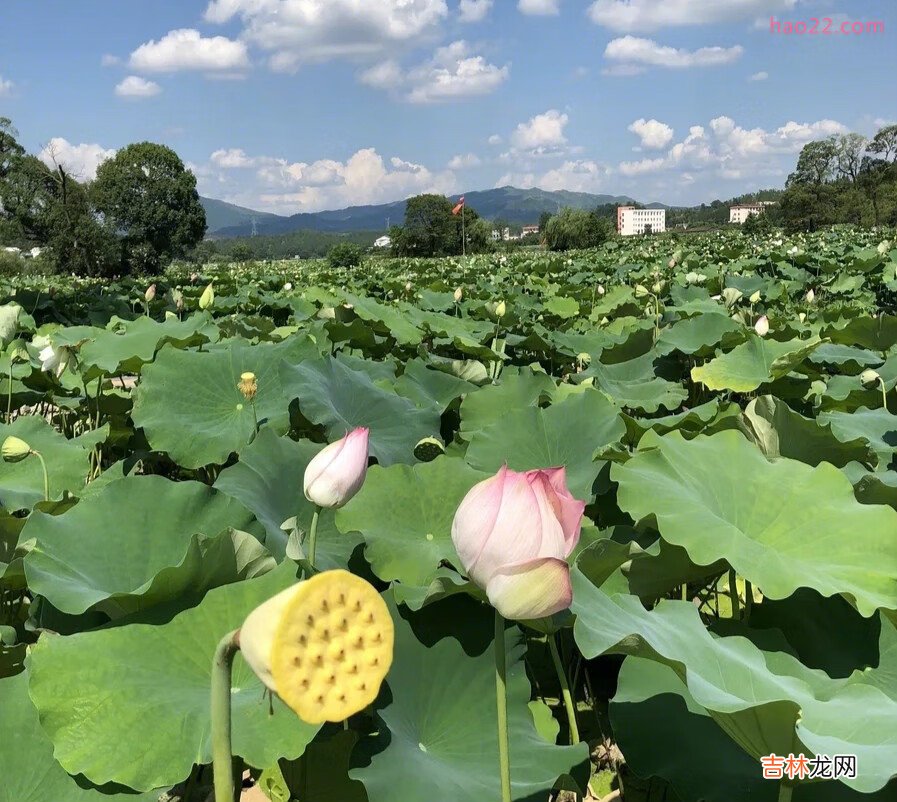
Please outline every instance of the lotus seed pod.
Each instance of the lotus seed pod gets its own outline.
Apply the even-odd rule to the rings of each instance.
[[[506,313],[506,305],[504,299],[497,304],[495,310],[495,314],[497,318],[502,318]]]
[[[422,462],[430,462],[434,460],[439,456],[445,453],[445,447],[441,441],[434,437],[427,437],[420,440],[415,446],[413,452],[415,457]]]
[[[210,283],[205,289],[202,294],[199,301],[199,306],[201,310],[205,310],[211,308],[214,304],[215,297],[213,285]]]
[[[388,608],[376,590],[366,581],[342,569],[320,573],[281,592],[255,609],[246,619],[239,633],[240,649],[246,661],[263,683],[303,720],[311,724],[342,721],[373,703],[388,672],[393,659],[394,627]]]
[[[0,449],[0,454],[5,462],[14,463],[20,462],[31,454],[32,450],[28,443],[18,437],[12,436],[8,436],[4,441]]]
[[[645,286],[641,284],[637,284],[635,287],[634,292],[636,298],[643,298],[649,296],[649,291]]]
[[[757,320],[754,327],[755,331],[759,336],[764,337],[769,332],[770,328],[768,317],[764,315]]]
[[[154,300],[156,296],[157,290],[156,284],[152,283],[147,289],[144,296],[147,303],[148,303]]]
[[[463,291],[461,287],[455,289],[453,297],[455,302],[458,303],[462,300],[463,296]]]
[[[880,381],[880,374],[872,369],[864,370],[860,376],[862,384],[868,386],[874,386]]]
[[[240,380],[237,387],[246,400],[252,401],[257,393],[258,388],[257,381],[255,374],[251,372],[245,372],[240,375]]]

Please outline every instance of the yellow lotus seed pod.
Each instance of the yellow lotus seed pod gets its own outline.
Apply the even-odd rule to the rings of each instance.
[[[495,309],[495,314],[497,318],[502,318],[506,313],[506,306],[505,301],[501,300],[497,305]]]
[[[393,659],[394,627],[388,608],[376,590],[366,581],[344,570],[325,571],[283,591],[258,607],[247,617],[240,632],[240,648],[245,659],[266,686],[275,693],[307,723],[341,722],[371,704],[376,698]]]
[[[245,372],[240,375],[240,380],[237,387],[244,397],[245,399],[250,401],[256,396],[258,389],[257,379],[254,373],[250,372]]]
[[[201,310],[206,310],[214,305],[215,297],[213,284],[210,283],[205,289],[202,294],[199,301],[199,306]]]
[[[27,442],[15,436],[9,436],[3,442],[0,452],[4,461],[14,463],[21,461],[31,454],[31,448]]]

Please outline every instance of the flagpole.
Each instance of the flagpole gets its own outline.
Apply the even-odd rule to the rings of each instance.
[[[466,259],[466,243],[465,222],[465,218],[464,213],[466,205],[462,205],[461,209],[462,231],[462,257]]]

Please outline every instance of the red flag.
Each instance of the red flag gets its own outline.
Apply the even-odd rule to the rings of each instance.
[[[458,204],[453,208],[452,213],[454,215],[458,215],[465,206],[465,198],[463,195],[460,199]]]

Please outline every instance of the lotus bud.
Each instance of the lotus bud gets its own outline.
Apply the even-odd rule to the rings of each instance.
[[[322,508],[336,508],[344,506],[360,489],[365,479],[368,463],[368,450],[369,428],[357,428],[340,440],[327,446],[315,456],[307,466],[304,476],[304,495],[310,501]]]
[[[202,294],[199,301],[199,306],[202,311],[208,309],[214,305],[215,297],[213,284],[211,282],[205,289]]]
[[[343,721],[373,703],[392,664],[394,641],[393,621],[385,602],[368,582],[342,569],[320,573],[281,592],[259,606],[246,618],[239,632],[240,649],[245,660],[262,682],[304,721],[310,724]]]
[[[597,294],[600,296],[604,296],[606,292],[606,291],[604,286],[599,284],[597,287]]]
[[[770,328],[768,317],[764,315],[757,320],[754,327],[755,331],[760,337],[764,337],[769,332]]]
[[[33,451],[27,442],[15,436],[8,436],[3,442],[0,448],[0,454],[5,462],[12,463],[16,463],[21,461],[28,457]]]
[[[752,294],[749,298],[750,304],[754,304],[758,303],[761,299],[761,294],[759,290]]]
[[[884,255],[886,253],[890,250],[891,244],[889,241],[882,241],[877,247],[877,251],[880,255]]]
[[[652,286],[652,293],[656,296],[660,295],[663,291],[665,287],[665,282],[657,281]]]
[[[812,304],[815,299],[815,291],[811,288],[806,294],[805,299],[808,304]]]
[[[676,267],[676,260],[675,258],[671,258],[668,262],[668,269],[672,269]]]
[[[73,350],[67,346],[60,346],[55,348],[48,343],[40,352],[38,357],[41,362],[41,368],[42,372],[53,373],[57,379],[61,377],[64,372],[75,363],[75,358]]]
[[[876,386],[880,380],[880,374],[872,369],[864,370],[860,376],[862,384],[866,386]]]
[[[634,289],[634,294],[636,298],[642,298],[646,297],[650,294],[648,290],[645,286],[641,284],[637,284]]]
[[[495,314],[497,318],[501,318],[505,316],[506,312],[506,305],[504,299],[497,304],[495,310]]]
[[[157,291],[157,287],[155,283],[152,283],[146,290],[144,296],[146,302],[149,303],[155,299]]]
[[[463,297],[463,291],[461,287],[455,289],[453,296],[455,303],[459,303]]]
[[[806,316],[807,317],[805,313],[802,312],[798,314],[798,317],[799,321],[802,325],[806,320]]]
[[[195,284],[199,279],[199,274],[195,272],[193,272],[190,277],[190,281]]]
[[[567,560],[579,540],[585,503],[574,498],[567,488],[564,467],[518,473],[504,466],[495,476],[477,484],[468,492],[455,513],[452,528],[452,539],[462,565],[471,580],[485,590],[491,604],[507,619],[524,620],[546,617],[568,608],[572,600],[572,590]]]
[[[412,283],[408,280],[405,285],[405,291],[409,293],[412,289]]]
[[[293,287],[292,283],[288,282],[284,284],[283,289],[286,293],[292,291]]]
[[[176,308],[178,312],[183,311],[184,307],[184,297],[182,292],[179,288],[175,288],[172,292],[172,298]]]
[[[255,398],[258,388],[257,379],[254,373],[250,372],[245,372],[240,375],[240,380],[237,387],[247,401],[251,401]]]

